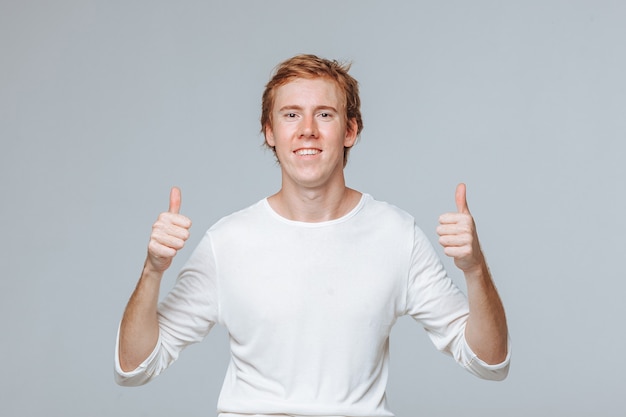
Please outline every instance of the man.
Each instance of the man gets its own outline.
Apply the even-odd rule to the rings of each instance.
[[[437,348],[451,355],[464,367],[481,378],[500,380],[507,376],[509,358],[508,335],[504,311],[485,262],[467,202],[463,183],[456,190],[457,212],[441,215],[438,233],[445,252],[465,274],[468,293],[467,299],[447,276],[432,247],[409,214],[346,186],[343,172],[347,157],[362,128],[357,82],[347,73],[349,67],[307,54],[288,59],[278,67],[263,96],[261,123],[267,145],[274,151],[281,168],[282,186],[277,193],[221,220],[209,229],[180,273],[175,286],[159,305],[159,287],[163,274],[188,237],[191,220],[180,214],[181,190],[172,188],[169,210],[154,223],[143,272],[122,319],[116,350],[116,379],[122,385],[143,385],[173,362],[186,345],[202,340],[216,322],[228,328],[232,356],[218,404],[219,416],[391,416],[385,400],[389,333],[398,316],[409,314],[424,326]]]

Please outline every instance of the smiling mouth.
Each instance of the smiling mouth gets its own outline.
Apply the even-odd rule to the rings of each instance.
[[[294,152],[298,155],[303,155],[301,156],[308,155],[315,155],[321,153],[321,150],[317,149],[299,149]]]

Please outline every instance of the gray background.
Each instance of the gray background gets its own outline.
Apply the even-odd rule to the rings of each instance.
[[[212,416],[229,355],[224,328],[216,328],[203,343],[193,346],[162,377],[142,388],[120,388],[112,382],[113,350],[118,321],[139,274],[152,221],[167,207],[169,187],[177,184],[183,191],[183,212],[193,219],[192,237],[163,283],[165,291],[205,230],[220,217],[278,190],[280,175],[271,153],[262,149],[258,123],[261,91],[276,63],[303,51],[354,62],[352,73],[361,83],[365,129],[347,167],[348,184],[411,212],[434,242],[438,214],[454,209],[454,186],[467,181],[469,206],[475,216],[484,247],[507,310],[514,349],[510,378],[501,383],[478,381],[432,347],[421,328],[409,319],[401,319],[392,332],[389,401],[397,416],[548,416],[625,415],[624,292],[625,217],[626,55],[626,3],[618,1],[452,1],[431,2],[313,1],[0,1],[0,185],[2,225],[0,299],[1,340],[0,415],[105,416]],[[463,279],[446,258],[452,276],[464,288]]]

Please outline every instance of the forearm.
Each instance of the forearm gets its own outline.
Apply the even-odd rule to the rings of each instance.
[[[159,335],[159,328],[157,312],[160,285],[163,272],[156,271],[149,267],[146,261],[138,283],[127,305],[120,325],[119,348],[119,355],[120,365],[123,371],[130,371],[136,368],[146,359],[155,348]]]
[[[489,364],[498,364],[505,360],[507,355],[508,339],[508,330],[504,308],[493,281],[487,265],[484,263],[474,271],[465,273],[470,311],[465,333],[466,340],[471,348],[481,360]]]

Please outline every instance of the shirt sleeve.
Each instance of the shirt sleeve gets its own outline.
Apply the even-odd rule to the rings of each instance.
[[[119,330],[115,351],[115,379],[118,384],[126,386],[136,386],[145,384],[158,375],[175,361],[182,350],[192,343],[196,343],[204,339],[214,325],[219,319],[219,300],[215,261],[209,232],[207,232],[180,272],[173,288],[159,304],[158,308],[159,330],[159,337],[154,350],[145,361],[134,370],[129,372],[122,371],[119,362]]]
[[[501,364],[490,365],[479,359],[468,345],[464,334],[469,312],[467,298],[448,276],[441,261],[427,238],[419,227],[415,226],[414,237],[414,243],[407,287],[407,308],[406,313],[410,315],[423,326],[431,340],[437,349],[451,356],[462,366],[471,373],[483,379],[498,380],[504,379],[508,372],[510,353],[510,347],[506,359]]]

